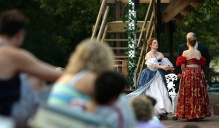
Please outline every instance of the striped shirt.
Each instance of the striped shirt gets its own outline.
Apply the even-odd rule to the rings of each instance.
[[[74,85],[83,77],[89,72],[85,71],[81,71],[75,76],[74,77],[68,84],[59,83],[55,83],[53,87],[48,100],[48,104],[53,105],[65,106],[74,105],[80,105],[78,106],[85,104],[90,100],[89,96],[85,94],[80,92],[74,88]]]

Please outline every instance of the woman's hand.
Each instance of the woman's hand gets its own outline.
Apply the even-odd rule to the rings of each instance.
[[[170,70],[169,66],[161,66],[161,69],[166,70],[164,71]]]
[[[161,66],[161,69],[166,70],[164,71],[171,70],[172,72],[176,69],[174,67],[166,66]]]
[[[179,74],[178,73],[177,78],[181,79],[182,75],[183,74]]]
[[[169,65],[169,70],[171,70],[172,72],[176,69],[174,67],[170,67]]]

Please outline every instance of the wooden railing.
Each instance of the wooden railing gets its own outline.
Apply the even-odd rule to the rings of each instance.
[[[137,84],[138,84],[140,77],[140,73],[141,73],[144,66],[145,61],[144,57],[145,59],[146,49],[146,40],[152,37],[152,34],[155,34],[155,23],[156,25],[155,21],[156,19],[155,8],[155,4],[156,0],[150,0],[150,3],[149,3],[146,15],[144,21],[139,37],[138,43],[138,47],[142,47],[140,51],[140,53],[137,65],[136,72],[137,80]],[[147,20],[150,19],[149,21]]]
[[[91,39],[94,39],[95,38],[99,40],[99,39],[102,40],[104,36],[102,35],[104,35],[104,31],[106,28],[106,22],[109,9],[108,5],[107,7],[106,5],[106,1],[108,0],[103,0],[101,4],[101,5],[97,18],[95,25],[94,25],[92,34]],[[100,24],[100,20],[102,19],[101,26]],[[98,35],[97,33],[98,30]]]

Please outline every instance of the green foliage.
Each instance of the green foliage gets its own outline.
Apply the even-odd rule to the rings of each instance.
[[[18,0],[14,1],[10,0],[1,0],[0,3],[1,6],[0,11],[11,9],[17,9],[24,13],[30,19],[30,23],[25,41],[23,45],[24,48],[30,51],[38,57],[38,58],[43,60],[54,65],[64,67],[67,63],[70,54],[78,43],[85,38],[90,37],[92,32],[92,27],[95,23],[98,12],[100,5],[99,0],[85,0],[87,1],[79,0]]]
[[[137,55],[138,49],[137,44],[135,38],[136,40],[136,34],[139,28],[139,26],[137,24],[137,18],[131,14],[129,14],[129,10],[133,10],[130,12],[135,11],[132,9],[134,9],[132,5],[128,4],[127,3],[124,7],[123,11],[125,12],[124,17],[123,15],[122,19],[125,24],[124,30],[125,29],[128,36],[128,48],[126,52],[129,56],[127,60],[127,67],[128,77],[127,75],[128,83],[128,88],[131,89],[135,89],[136,87],[134,82],[136,81],[134,76],[136,75],[135,70],[137,66],[137,62],[138,58]],[[134,26],[129,26],[129,23],[133,23],[133,22],[135,23]],[[135,56],[131,56],[132,53]],[[135,2],[133,0],[131,1]]]
[[[219,32],[217,28],[219,28],[219,24],[218,23],[219,19],[218,14],[219,16],[219,1],[217,0],[206,0],[205,2],[191,13],[184,18],[184,19],[179,22],[177,22],[177,33],[175,38],[181,42],[179,43],[185,42],[185,37],[187,33],[191,31],[195,32],[197,37],[199,41],[200,42],[206,45],[212,51],[219,49],[219,44],[217,43],[219,40]]]

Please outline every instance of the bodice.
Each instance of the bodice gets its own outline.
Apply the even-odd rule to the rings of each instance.
[[[200,60],[199,60],[195,58],[192,58],[187,60],[186,65],[197,64],[195,65],[200,65]]]
[[[186,60],[186,57],[182,56],[180,56],[177,58],[176,65],[176,66],[180,66],[182,64],[191,65],[192,64],[201,65],[203,68],[206,64],[206,59],[203,57],[202,57],[199,59],[193,58]]]

